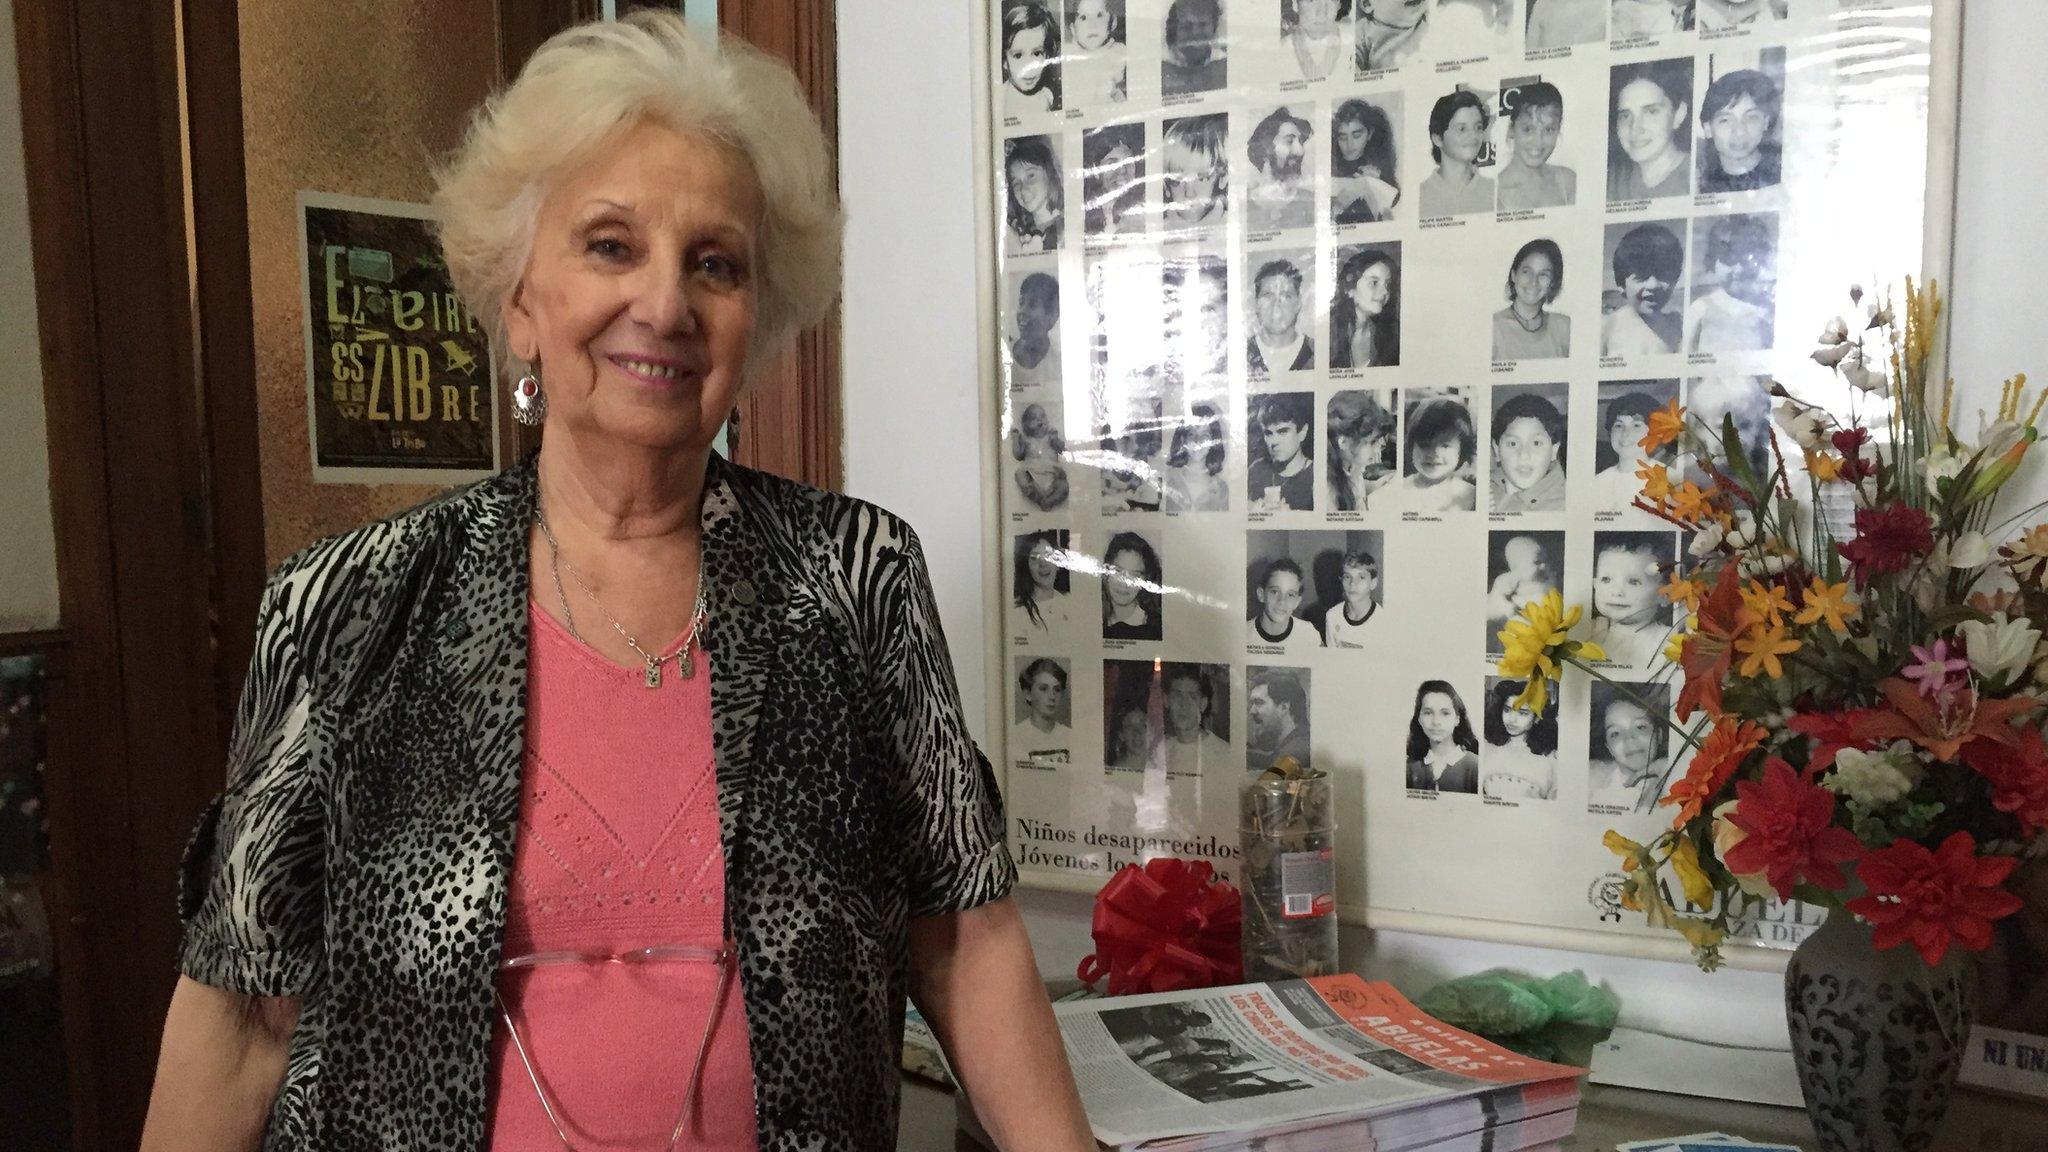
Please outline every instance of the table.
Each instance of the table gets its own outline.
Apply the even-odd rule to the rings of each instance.
[[[1719,1101],[1632,1089],[1586,1084],[1583,1093],[1578,1129],[1563,1145],[1566,1152],[1610,1152],[1618,1142],[1718,1130],[1755,1141],[1795,1143],[1812,1152],[1819,1150],[1803,1110]],[[2043,1152],[2048,1149],[2048,1103],[2016,1100],[1970,1089],[1958,1089],[1949,1117],[1931,1152]],[[898,1152],[980,1152],[980,1146],[956,1131],[952,1092],[905,1077]]]

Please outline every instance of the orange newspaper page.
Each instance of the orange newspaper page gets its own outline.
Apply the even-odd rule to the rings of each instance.
[[[1366,981],[1354,973],[1310,978],[1306,981],[1329,1007],[1353,1027],[1378,1042],[1436,1068],[1475,1079],[1504,1084],[1557,1079],[1569,1080],[1585,1074],[1585,1069],[1539,1061],[1517,1054],[1482,1038],[1435,1020],[1414,1006],[1389,984]]]

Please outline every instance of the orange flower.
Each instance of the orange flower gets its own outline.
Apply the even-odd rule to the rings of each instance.
[[[1661,506],[1671,495],[1668,471],[1665,465],[1646,462],[1643,467],[1636,470],[1635,475],[1643,481],[1641,494],[1643,499],[1653,504]]]
[[[1824,482],[1836,480],[1841,474],[1844,462],[1841,457],[1833,454],[1806,449],[1804,454],[1808,470],[1814,478]]]
[[[1705,807],[1724,787],[1750,752],[1760,746],[1766,734],[1763,728],[1753,723],[1722,715],[1694,755],[1685,777],[1672,785],[1668,793],[1657,802],[1659,806],[1680,806],[1672,827],[1679,828],[1702,813]]]
[[[1666,602],[1676,605],[1682,604],[1688,613],[1695,612],[1706,590],[1699,582],[1684,575],[1674,568],[1667,581],[1659,590]]]
[[[1699,521],[1708,517],[1712,512],[1712,501],[1718,494],[1718,487],[1711,485],[1703,490],[1693,480],[1687,480],[1672,495],[1675,515],[1684,520]]]
[[[2038,702],[2026,696],[1998,699],[1979,699],[1974,691],[1962,692],[1947,700],[1931,700],[1922,696],[1911,682],[1899,676],[1878,683],[1891,709],[1872,709],[1859,714],[1858,737],[1869,743],[1905,739],[1923,748],[1938,761],[1951,762],[1964,745],[1980,739],[2011,745],[2019,744],[2021,736],[2011,721],[2038,706]]]
[[[1790,613],[1793,607],[1783,587],[1775,584],[1768,585],[1753,580],[1741,593],[1745,611],[1757,621],[1774,626],[1782,623],[1785,615]]]
[[[1652,413],[1649,418],[1648,429],[1640,444],[1645,452],[1652,452],[1666,445],[1675,443],[1685,428],[1685,413],[1675,398],[1663,408]]]
[[[1850,585],[1846,581],[1831,585],[1816,576],[1804,594],[1804,605],[1793,619],[1797,623],[1805,626],[1825,621],[1830,629],[1838,634],[1847,632],[1846,621],[1861,612],[1859,606],[1850,599]]]
[[[1779,657],[1799,650],[1802,646],[1801,642],[1786,635],[1784,623],[1780,622],[1766,626],[1755,626],[1734,642],[1735,651],[1745,656],[1739,672],[1746,677],[1753,677],[1763,672],[1773,679],[1782,678],[1783,668]]]

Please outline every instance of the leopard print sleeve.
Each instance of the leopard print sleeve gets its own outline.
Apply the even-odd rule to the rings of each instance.
[[[224,791],[203,812],[185,852],[180,879],[180,914],[184,925],[178,960],[180,971],[199,982],[248,995],[303,995],[318,975],[323,933],[324,805],[308,752],[307,725],[310,691],[292,621],[295,606],[319,583],[318,569],[287,563],[267,584],[258,618],[256,644],[232,731]]]
[[[993,770],[969,735],[921,544],[910,527],[886,514],[875,554],[879,566],[893,567],[892,578],[875,582],[875,644],[870,651],[878,694],[888,718],[888,745],[895,761],[892,777],[912,916],[930,916],[971,908],[1006,896],[1016,880],[1015,867],[1005,845],[1002,803]]]

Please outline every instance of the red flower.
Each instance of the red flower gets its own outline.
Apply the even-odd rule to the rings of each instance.
[[[1658,806],[1678,805],[1680,809],[1673,821],[1673,828],[1679,828],[1707,808],[1752,751],[1760,745],[1767,734],[1764,729],[1756,724],[1723,716],[1695,753],[1685,777],[1672,785],[1667,795],[1657,801]]]
[[[1974,839],[1968,831],[1957,831],[1932,852],[1917,842],[1902,839],[1865,857],[1856,870],[1870,894],[1845,904],[1847,910],[1875,925],[1873,944],[1882,950],[1910,941],[1930,967],[1940,963],[1953,940],[1974,952],[1987,948],[1992,940],[1991,922],[2018,911],[2024,904],[2019,897],[1999,887],[2019,863],[2015,857],[1978,857]]]
[[[1868,439],[1868,432],[1860,426],[1835,432],[1831,436],[1831,441],[1841,456],[1843,462],[1838,475],[1852,484],[1874,474],[1879,470],[1876,464],[1863,458],[1860,451],[1861,447]]]
[[[1767,759],[1761,781],[1742,780],[1736,784],[1738,804],[1728,815],[1730,823],[1748,834],[1726,854],[1723,863],[1734,875],[1763,874],[1780,897],[1789,898],[1801,880],[1835,891],[1845,886],[1846,879],[1838,866],[1858,858],[1864,847],[1854,834],[1831,823],[1837,798],[1822,787],[1802,779],[1783,759],[1774,756]]]
[[[2048,827],[2048,742],[2040,729],[2029,726],[2019,730],[2019,743],[2014,745],[1981,738],[1971,742],[1962,754],[1963,760],[1993,784],[1993,804],[1998,810],[2016,815],[2030,835]]]
[[[1743,628],[1740,620],[1741,604],[1741,582],[1736,564],[1730,563],[1720,569],[1712,589],[1699,607],[1694,628],[1686,637],[1681,647],[1680,662],[1685,678],[1676,706],[1676,713],[1681,720],[1688,719],[1696,706],[1718,715],[1722,706],[1722,685],[1731,668],[1734,641]]]
[[[1886,709],[1853,709],[1839,712],[1795,714],[1786,721],[1787,729],[1812,738],[1813,747],[1807,761],[1806,774],[1810,778],[1832,767],[1838,754],[1845,749],[1868,749],[1872,744],[1865,728],[1866,723],[1881,714],[1890,715]]]
[[[1954,762],[1962,746],[1982,743],[2015,744],[2021,738],[2013,720],[2036,707],[2035,701],[2023,696],[1979,700],[1977,693],[1967,690],[1950,694],[1946,699],[1931,702],[1920,696],[1908,681],[1892,676],[1877,685],[1892,707],[1862,711],[1855,734],[1871,746],[1903,738],[1923,748],[1939,761]]]
[[[1930,552],[1934,547],[1930,519],[1924,511],[1907,505],[1895,503],[1882,508],[1859,508],[1854,516],[1858,537],[1838,546],[1841,556],[1851,564],[1859,587],[1867,587],[1873,576],[1902,571],[1916,558]]]

